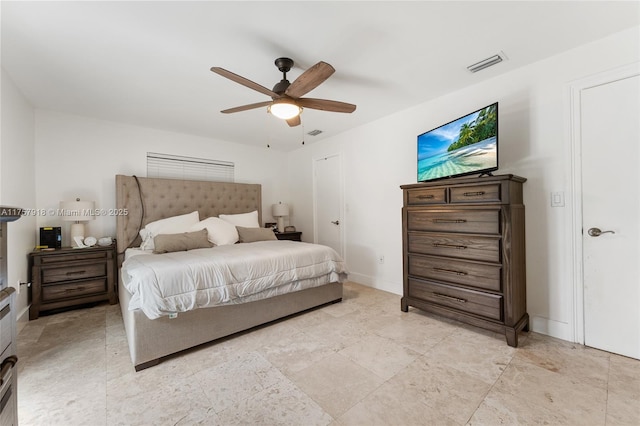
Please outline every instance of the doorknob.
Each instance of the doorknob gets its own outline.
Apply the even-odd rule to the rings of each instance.
[[[331,223],[335,225],[339,225],[340,224],[339,220],[335,220],[337,221],[331,221]]]
[[[588,230],[588,234],[593,237],[597,237],[601,235],[601,234],[610,233],[615,234],[615,232],[610,230],[608,231],[602,231],[598,228],[591,228]]]

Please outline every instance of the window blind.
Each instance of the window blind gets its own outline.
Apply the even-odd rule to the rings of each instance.
[[[199,180],[229,182],[234,182],[234,163],[230,162],[200,158],[149,152],[147,154],[147,177],[192,180]]]

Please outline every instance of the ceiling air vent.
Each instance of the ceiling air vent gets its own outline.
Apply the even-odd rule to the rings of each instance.
[[[501,53],[480,61],[467,67],[470,72],[474,73],[494,65],[501,62],[506,59],[506,57],[503,52],[499,52]]]
[[[312,136],[316,136],[322,133],[322,131],[317,129],[316,129],[314,130],[313,130],[307,133],[307,134]]]

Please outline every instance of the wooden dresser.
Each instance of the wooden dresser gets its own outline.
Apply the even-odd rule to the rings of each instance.
[[[32,285],[32,302],[29,313],[30,320],[37,319],[41,311],[71,307],[79,305],[107,300],[112,304],[118,303],[115,291],[116,271],[115,243],[106,247],[99,246],[79,249],[63,248],[52,251],[35,251],[29,254],[30,278]]]
[[[403,219],[403,251],[404,283],[401,309],[407,313],[409,305],[479,327],[505,334],[509,346],[517,346],[519,330],[528,330],[529,319],[526,309],[525,225],[525,209],[523,204],[522,185],[527,179],[512,175],[500,175],[477,178],[460,178],[401,186],[404,194]]]

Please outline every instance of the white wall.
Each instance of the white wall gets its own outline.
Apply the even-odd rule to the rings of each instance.
[[[96,201],[96,208],[115,208],[115,174],[146,176],[146,152],[155,152],[230,161],[235,163],[235,182],[262,183],[263,197],[263,221],[272,221],[270,205],[280,200],[289,198],[286,182],[286,156],[282,153],[271,149],[251,147],[213,139],[146,128],[43,110],[36,110],[36,204],[39,209],[57,209],[60,201],[78,198]],[[115,217],[100,217],[86,224],[86,235],[115,237]],[[70,225],[56,216],[39,216],[37,226],[62,226],[64,247],[70,245],[69,236]]]
[[[573,340],[573,314],[571,212],[571,159],[567,89],[571,81],[640,60],[640,27],[636,27],[431,101],[298,150],[289,155],[290,201],[298,213],[295,225],[310,236],[313,231],[312,159],[331,153],[341,153],[343,157],[345,184],[345,201],[346,259],[352,280],[398,294],[402,294],[401,184],[416,183],[416,135],[494,102],[499,101],[500,174],[512,173],[529,179],[524,185],[527,225],[527,303],[534,330],[568,340]],[[565,191],[565,208],[550,208],[551,191]],[[378,264],[378,255],[385,255],[385,264]]]
[[[4,69],[1,69],[1,95],[0,170],[0,205],[31,209],[35,207],[34,156],[34,140],[35,128],[34,111],[32,107],[18,90]],[[34,231],[36,224],[36,216],[25,216],[18,220],[8,224],[7,243],[8,283],[20,292],[16,299],[16,310],[19,320],[24,321],[28,320],[28,292],[25,287],[20,288],[17,282],[28,282],[28,265],[27,256],[33,249],[36,243]]]

